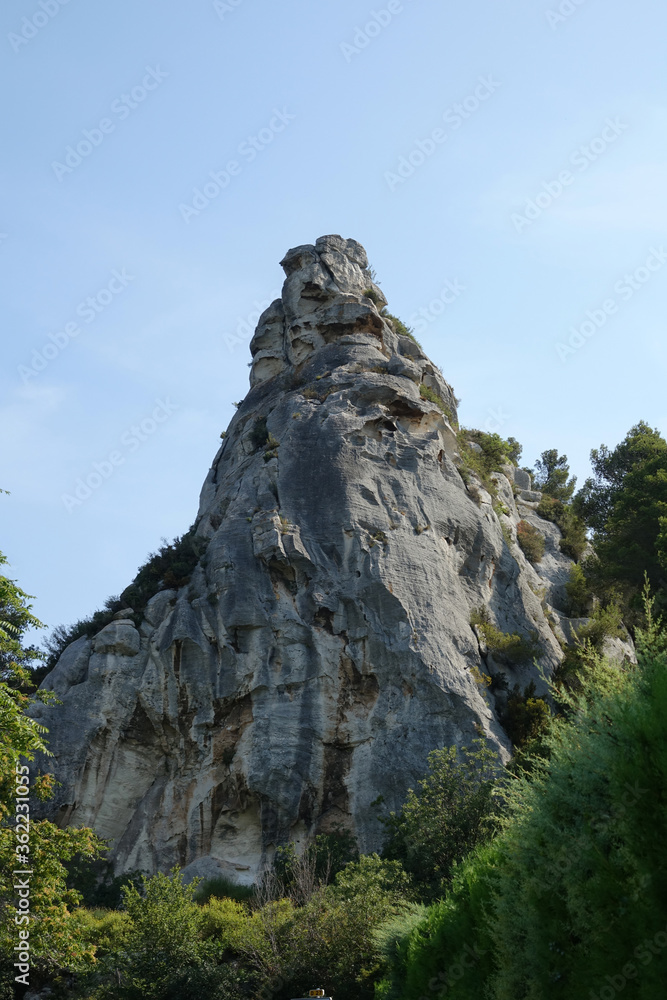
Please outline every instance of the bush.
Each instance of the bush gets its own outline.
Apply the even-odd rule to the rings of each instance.
[[[529,640],[516,633],[507,633],[503,632],[491,623],[488,610],[483,606],[472,611],[470,617],[470,624],[477,627],[486,645],[491,652],[498,654],[513,663],[520,664],[528,662],[541,655],[542,650],[537,640],[537,632]]]
[[[254,449],[257,450],[265,444],[267,443],[269,435],[267,427],[267,417],[262,417],[255,420],[250,433],[250,441]]]
[[[591,591],[584,569],[581,564],[575,563],[571,569],[569,579],[565,586],[567,597],[567,605],[565,609],[568,616],[576,618],[586,616],[593,599]]]
[[[386,306],[382,311],[383,318],[389,321],[396,334],[400,336],[407,336],[412,340],[422,349],[420,343],[414,335],[412,329],[402,322],[399,318],[388,312]],[[368,291],[364,294],[368,295]]]
[[[539,563],[543,556],[545,551],[545,539],[538,529],[525,520],[520,520],[517,526],[517,540],[519,545],[526,556],[532,563]]]
[[[454,426],[458,425],[450,409],[441,397],[432,389],[422,383],[419,387],[421,397],[435,404],[447,418],[448,422]]]
[[[123,903],[133,925],[133,947],[143,954],[149,962],[188,965],[197,955],[197,943],[201,928],[201,911],[193,899],[199,880],[184,884],[182,874],[177,866],[167,875],[159,873],[151,877],[142,876],[141,893],[135,884],[123,887]]]
[[[142,872],[137,870],[115,877],[111,862],[101,857],[94,859],[78,854],[66,865],[67,873],[67,888],[79,893],[81,905],[89,908],[118,909],[122,902],[122,886],[133,884],[140,885]]]
[[[471,747],[451,747],[433,751],[428,755],[428,774],[418,785],[418,791],[410,789],[405,803],[398,814],[392,813],[384,822],[389,836],[383,852],[386,857],[399,860],[405,869],[415,880],[421,899],[431,899],[442,894],[450,881],[454,864],[478,843],[488,837],[492,826],[492,793],[498,768],[497,758],[482,739],[475,739]]]
[[[232,899],[240,902],[251,901],[254,896],[254,890],[252,886],[241,885],[221,876],[204,880],[198,886],[194,897],[198,903],[203,904],[209,902],[212,898],[221,899]]]
[[[457,445],[461,460],[460,473],[466,482],[466,473],[472,473],[480,479],[485,489],[495,498],[497,494],[497,487],[490,475],[494,472],[500,472],[505,464],[514,462],[521,453],[521,445],[513,438],[504,440],[496,433],[490,434],[474,429],[463,428],[457,432]],[[479,452],[469,446],[469,440],[477,444],[483,449]]]
[[[334,993],[353,1000],[372,1000],[374,983],[380,972],[382,961],[379,944],[375,939],[375,931],[382,922],[403,912],[409,904],[410,879],[398,862],[382,860],[375,854],[349,863],[337,874],[332,884],[315,888],[304,905],[297,907],[288,899],[270,900],[252,912],[237,901],[212,899],[203,909],[202,930],[207,948],[216,947],[220,960],[241,962],[256,992],[268,997],[300,996],[321,982]]]
[[[410,1000],[447,995],[447,1000],[513,1000],[518,997],[582,1000],[618,993],[633,979],[628,995],[645,1000],[663,995],[667,972],[667,950],[664,945],[667,920],[667,857],[664,846],[667,769],[667,636],[650,620],[638,637],[639,667],[622,671],[608,668],[600,673],[583,698],[570,699],[570,719],[553,725],[544,737],[550,752],[528,776],[514,776],[505,789],[508,814],[498,838],[474,852],[457,870],[447,899],[431,907],[425,920],[399,940],[392,978],[383,996]]]
[[[606,606],[599,604],[595,607],[586,625],[579,629],[575,642],[566,648],[564,658],[558,667],[554,677],[559,686],[580,690],[590,674],[597,669],[606,639],[612,638],[625,638],[626,634],[619,605],[612,602]]]
[[[535,698],[535,684],[532,680],[522,693],[519,686],[515,685],[513,689],[508,695],[505,703],[499,712],[499,720],[512,743],[515,748],[522,748],[542,734],[550,723],[551,713],[545,699],[541,697]]]
[[[148,601],[162,589],[178,589],[186,585],[205,550],[206,542],[195,536],[195,529],[193,525],[187,533],[170,543],[166,543],[140,567],[134,580],[119,597],[111,597],[106,600],[102,609],[70,626],[61,625],[55,628],[45,644],[48,651],[47,670],[51,670],[66,647],[82,636],[92,637],[113,620],[115,613],[125,608],[132,607],[134,623],[139,624]]]
[[[575,513],[572,507],[548,495],[544,495],[537,509],[537,515],[556,524],[561,532],[561,537],[559,544],[561,551],[576,562],[580,560],[588,544],[584,522]]]
[[[74,918],[79,922],[81,936],[98,948],[98,966],[82,982],[85,997],[109,1000],[198,1000],[203,995],[223,1000],[237,998],[247,977],[219,962],[228,942],[205,941],[205,931],[211,929],[210,909],[197,906],[193,901],[198,879],[186,886],[177,867],[168,875],[158,874],[150,878],[143,876],[141,891],[133,884],[122,889],[126,913],[106,913],[102,911],[78,911]]]
[[[359,854],[355,838],[348,830],[339,829],[329,834],[317,835],[312,843],[298,856],[293,843],[277,848],[270,880],[269,894],[275,898],[288,897],[296,904],[304,905],[318,889],[330,883],[343,868],[352,861],[358,860]]]

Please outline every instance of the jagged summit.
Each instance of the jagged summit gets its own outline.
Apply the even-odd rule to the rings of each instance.
[[[251,388],[233,418],[202,489],[196,531],[203,553],[187,585],[156,592],[138,625],[126,616],[69,645],[45,683],[61,697],[61,708],[36,708],[49,730],[60,787],[52,804],[62,822],[90,825],[113,842],[117,869],[166,870],[176,862],[204,875],[222,872],[250,882],[280,843],[305,840],[340,825],[354,831],[364,852],[379,847],[382,831],[373,802],[382,794],[387,809],[399,809],[407,789],[423,774],[429,750],[470,741],[480,727],[504,758],[510,745],[498,719],[496,697],[478,685],[482,674],[505,675],[506,684],[539,682],[538,666],[494,657],[470,619],[481,607],[499,629],[533,638],[538,665],[549,673],[563,654],[545,613],[557,603],[571,564],[558,548],[559,529],[535,516],[536,498],[510,464],[494,477],[499,506],[472,474],[461,477],[454,393],[440,371],[385,312],[386,299],[371,277],[365,252],[356,241],[327,236],[287,252],[282,296],[263,313],[252,341]],[[543,533],[547,548],[537,573],[516,544],[516,526],[523,516]]]

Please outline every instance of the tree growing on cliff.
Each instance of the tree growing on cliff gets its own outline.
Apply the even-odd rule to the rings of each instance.
[[[575,507],[593,530],[597,564],[591,572],[594,585],[602,594],[620,592],[626,609],[638,612],[645,572],[662,608],[667,607],[667,442],[659,433],[642,421],[630,429],[623,441],[612,451],[604,445],[590,453],[595,476],[588,479],[575,498]]]
[[[542,452],[540,458],[536,461],[533,482],[536,489],[561,502],[567,503],[571,500],[576,483],[576,477],[570,477],[568,460],[566,455],[558,455],[557,449],[549,449]]]

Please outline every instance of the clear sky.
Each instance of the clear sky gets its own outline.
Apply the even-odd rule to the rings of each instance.
[[[467,4],[421,0],[217,0],[10,0],[0,11],[0,80],[4,103],[0,253],[2,293],[1,486],[12,495],[0,498],[0,547],[10,559],[9,575],[36,598],[34,611],[50,627],[86,616],[127,585],[150,551],[189,528],[197,510],[199,490],[234,407],[248,390],[249,330],[283,281],[279,261],[288,248],[333,232],[364,244],[394,314],[413,324],[424,347],[461,398],[461,422],[519,439],[528,465],[547,447],[566,452],[580,480],[588,474],[590,447],[616,444],[639,418],[667,433],[665,306],[667,302],[667,109],[664,47],[667,13],[662,0],[468,0]],[[92,476],[96,487],[81,503],[71,503],[78,482]]]

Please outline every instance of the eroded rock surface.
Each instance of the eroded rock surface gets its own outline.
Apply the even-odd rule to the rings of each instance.
[[[372,282],[364,249],[355,241],[331,235],[286,253],[283,295],[263,313],[252,341],[251,389],[235,415],[203,486],[196,531],[206,550],[187,587],[156,593],[138,626],[121,615],[91,640],[81,639],[69,646],[43,685],[59,693],[61,707],[36,709],[49,729],[59,787],[52,807],[61,821],[91,826],[113,842],[117,869],[165,870],[176,863],[209,875],[219,870],[250,882],[280,842],[305,840],[339,825],[353,830],[363,851],[377,849],[382,839],[374,801],[382,794],[385,808],[396,810],[425,769],[427,753],[438,746],[469,743],[479,726],[503,759],[511,747],[496,717],[494,697],[478,685],[479,674],[502,670],[521,687],[553,670],[563,655],[543,609],[557,603],[571,564],[558,550],[558,528],[536,516],[528,476],[510,467],[495,477],[504,512],[478,483],[474,497],[457,470],[456,399],[450,386],[413,340],[398,335],[382,313],[385,296]],[[538,639],[539,662],[521,666],[494,663],[470,624],[471,610],[484,606],[500,629]],[[516,526],[523,515],[547,536],[547,554],[541,568],[530,566],[516,543]],[[421,396],[420,385],[439,396],[439,405]]]

